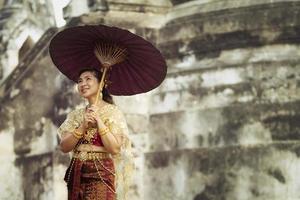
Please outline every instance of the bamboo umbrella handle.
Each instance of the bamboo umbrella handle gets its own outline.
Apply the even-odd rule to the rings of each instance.
[[[101,79],[101,81],[100,81],[97,93],[96,100],[94,103],[95,104],[97,104],[99,100],[100,92],[101,94],[104,86],[104,85],[106,73],[108,69],[108,67],[104,67],[104,69]]]

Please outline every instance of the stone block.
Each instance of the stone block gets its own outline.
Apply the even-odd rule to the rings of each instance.
[[[299,143],[284,143],[280,144],[260,145],[253,147],[245,147],[237,146],[222,148],[205,148],[189,150],[170,151],[162,152],[147,153],[145,157],[145,175],[144,184],[149,186],[145,190],[145,200],[151,199],[170,200],[168,199],[184,200],[188,199],[195,200],[220,200],[224,199],[237,200],[246,200],[250,199],[261,200],[272,199],[276,200],[289,199],[300,199],[300,194],[297,186],[299,182],[297,176],[293,175],[300,169],[299,150]]]
[[[180,78],[174,77],[169,77],[164,84],[160,88],[162,92],[153,94],[150,113],[164,113],[184,110],[189,108],[198,109],[206,109],[227,106],[238,103],[240,104],[255,103],[260,103],[264,104],[269,103],[284,103],[292,101],[299,101],[299,90],[297,86],[298,85],[299,73],[291,67],[283,67],[277,71],[273,72],[271,70],[267,73],[261,72],[256,72],[250,76],[250,73],[245,72],[246,77],[240,79],[239,75],[243,74],[233,70],[231,72],[238,74],[237,79],[239,82],[235,84],[226,83],[226,78],[222,79],[222,71],[219,75],[219,81],[212,81],[213,84],[220,84],[213,87],[201,87],[201,84],[198,84],[196,72],[189,76],[181,76]],[[280,71],[283,69],[290,70],[290,75],[285,76]],[[206,76],[208,81],[209,76],[216,79],[219,73],[212,73]],[[205,76],[205,73],[199,74],[198,79],[201,79],[202,75]],[[279,73],[282,78],[280,78],[275,74]]]
[[[149,120],[147,115],[135,114],[126,114],[126,119],[129,130],[131,134],[135,134],[144,133],[149,131],[148,128],[149,128],[148,126]]]
[[[201,147],[215,147],[237,145],[256,145],[281,141],[299,140],[299,134],[300,128],[297,122],[299,119],[299,102],[294,102],[283,104],[247,104],[247,106],[240,104],[236,104],[231,106],[213,109],[197,110],[192,109],[183,111],[153,115],[150,118],[150,140],[149,144],[150,152],[157,151],[169,151],[177,149],[189,149]]]
[[[131,114],[146,115],[149,111],[149,99],[150,93],[146,93],[144,94],[140,94],[132,96],[114,96],[114,100],[115,102],[124,113]]]
[[[199,13],[178,19],[174,20],[174,23],[170,22],[160,30],[158,41],[160,47],[166,58],[181,57],[192,52],[197,52],[199,57],[208,56],[214,57],[219,54],[221,50],[227,49],[231,49],[262,46],[268,44],[299,43],[298,35],[298,29],[300,22],[296,16],[300,16],[299,7],[299,2],[291,2],[287,3],[280,2],[272,4],[258,5],[251,7],[246,7],[227,9],[222,9],[218,11],[214,11],[207,13]],[[182,48],[187,50],[182,52]]]

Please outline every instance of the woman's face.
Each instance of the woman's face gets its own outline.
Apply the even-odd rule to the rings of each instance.
[[[89,98],[95,96],[93,95],[97,95],[97,92],[99,84],[98,81],[93,72],[87,71],[81,74],[78,80],[78,90],[80,95],[85,98]]]

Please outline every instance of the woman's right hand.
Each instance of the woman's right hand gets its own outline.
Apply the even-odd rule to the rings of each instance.
[[[87,112],[85,112],[84,115],[83,125],[86,130],[90,125],[96,124],[96,120],[94,118],[91,113]]]

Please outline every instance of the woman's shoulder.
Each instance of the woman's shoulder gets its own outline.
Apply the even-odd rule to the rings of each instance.
[[[122,113],[122,112],[119,106],[115,105],[116,104],[111,104],[112,109],[113,111],[118,113]]]
[[[69,112],[72,113],[80,113],[84,112],[85,108],[83,107],[78,107],[80,108],[76,108]]]
[[[122,114],[122,112],[118,106],[114,104],[107,104],[107,105],[103,107],[103,112],[106,113],[113,115],[117,115]]]
[[[81,107],[83,108],[78,108],[71,110],[68,114],[69,117],[73,117],[82,115],[84,112],[85,108]]]

